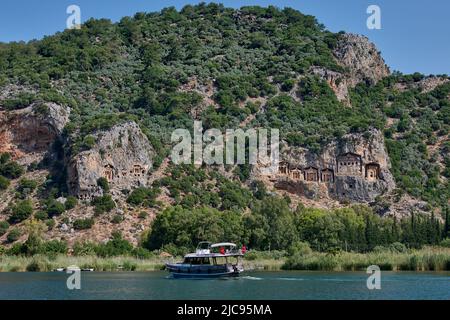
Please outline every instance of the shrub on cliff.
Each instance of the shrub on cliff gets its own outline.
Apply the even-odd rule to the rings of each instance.
[[[111,220],[112,223],[117,224],[122,223],[120,222],[124,221],[124,217],[122,215],[116,214]]]
[[[156,205],[156,201],[155,200],[159,193],[160,193],[160,189],[158,188],[147,188],[141,187],[132,191],[130,195],[128,196],[127,201],[129,203],[136,206],[141,205],[143,205],[147,207],[152,207]]]
[[[53,229],[56,223],[54,219],[47,219],[45,222],[45,223],[49,230]]]
[[[44,221],[44,220],[48,219],[48,213],[45,211],[41,210],[37,212],[34,215],[34,217],[38,220]]]
[[[7,221],[0,221],[0,237],[4,235],[7,231],[10,225],[9,224]]]
[[[103,196],[94,198],[91,203],[95,208],[95,212],[96,214],[100,214],[111,211],[115,207],[115,203],[112,199],[111,195],[105,195]]]
[[[0,190],[6,190],[8,187],[10,183],[9,179],[5,178],[5,177],[0,175]]]
[[[89,135],[84,137],[82,145],[84,149],[88,150],[92,148],[95,144],[96,140],[94,139],[96,138],[91,135]]]
[[[36,181],[24,178],[21,178],[17,187],[17,191],[19,192],[21,198],[25,198],[33,192],[37,186],[37,182]]]
[[[72,196],[68,196],[70,197],[67,197],[66,202],[64,204],[66,210],[69,210],[73,208],[77,205],[78,201],[76,197]]]
[[[24,168],[20,165],[17,163],[13,161],[8,161],[4,163],[0,163],[0,175],[11,179],[15,179],[21,176],[24,172]]]
[[[9,219],[11,223],[18,223],[25,220],[30,217],[33,211],[33,207],[31,201],[29,200],[22,200],[24,201],[20,201],[15,205],[11,208],[11,215]]]
[[[14,228],[8,233],[7,237],[7,241],[10,243],[17,241],[20,238],[21,234],[20,230],[18,228]]]
[[[46,211],[49,217],[57,216],[62,214],[65,210],[65,205],[58,201],[54,199],[49,199],[46,205]]]
[[[90,218],[85,218],[87,219],[78,219],[73,222],[73,226],[75,230],[81,230],[90,229],[94,224],[95,223],[94,219]]]
[[[102,188],[103,192],[105,193],[109,192],[109,184],[106,178],[102,177],[97,180],[97,185]]]

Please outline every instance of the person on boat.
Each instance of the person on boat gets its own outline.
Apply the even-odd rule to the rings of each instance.
[[[219,251],[220,253],[220,254],[224,255],[225,253],[225,248],[224,247],[220,247]]]
[[[245,254],[247,250],[246,246],[244,245],[246,244],[243,244],[241,250],[242,254]]]

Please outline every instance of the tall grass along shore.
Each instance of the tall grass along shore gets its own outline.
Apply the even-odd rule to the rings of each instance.
[[[341,252],[332,254],[317,252],[295,253],[291,255],[281,251],[271,252],[249,252],[244,261],[245,270],[265,270],[269,271],[286,270],[348,271],[357,271],[364,270],[370,265],[378,265],[382,270],[403,271],[450,271],[450,248],[436,247],[426,247],[419,250],[412,250],[402,253],[387,251],[364,253]],[[0,272],[16,272],[35,271],[46,272],[75,265],[81,268],[91,268],[97,271],[150,271],[163,270],[165,261],[182,259],[180,258],[170,258],[157,256],[145,259],[127,256],[109,257],[98,257],[94,255],[78,256],[55,255],[14,256],[0,255]]]

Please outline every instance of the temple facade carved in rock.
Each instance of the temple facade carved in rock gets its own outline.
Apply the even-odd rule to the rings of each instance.
[[[280,161],[278,168],[278,173],[270,177],[270,180],[274,181],[281,180],[286,180],[323,183],[334,183],[336,176],[363,177],[368,181],[377,181],[380,177],[380,165],[374,162],[364,163],[361,155],[349,152],[337,156],[335,163],[326,164],[322,167],[313,166],[313,165],[302,167],[298,165],[293,165],[286,161]]]

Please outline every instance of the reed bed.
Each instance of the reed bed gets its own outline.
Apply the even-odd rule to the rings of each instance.
[[[13,272],[36,271],[46,272],[54,270],[58,268],[65,268],[72,265],[75,265],[81,268],[92,268],[96,271],[150,271],[161,270],[164,266],[165,259],[157,257],[149,259],[142,259],[125,256],[103,258],[95,256],[69,256],[59,255],[55,257],[51,257],[42,255],[30,256],[32,257],[16,256],[0,256],[0,272]]]
[[[244,266],[246,270],[263,270],[267,271],[290,270],[346,271],[359,271],[364,270],[371,265],[378,265],[381,270],[404,271],[450,271],[450,248],[438,247],[426,247],[422,249],[399,253],[388,251],[364,253],[343,252],[334,254],[315,252],[304,254],[299,254],[289,257],[275,256],[268,254],[259,254],[258,258],[244,259]],[[75,265],[81,268],[92,268],[96,271],[153,271],[162,270],[169,259],[157,256],[147,259],[143,259],[127,256],[109,257],[105,258],[94,256],[69,256],[61,255],[53,256],[37,255],[29,257],[25,256],[12,256],[0,255],[0,272],[16,272],[35,271],[46,272]],[[177,261],[182,258],[171,258],[170,261]]]
[[[432,247],[428,247],[418,250],[413,250],[402,253],[398,253],[387,251],[380,252],[360,253],[343,252],[336,254],[330,254],[315,252],[304,255],[296,255],[289,257],[281,267],[285,270],[310,270],[333,271],[356,271],[365,270],[368,266],[373,265],[379,266],[381,270],[402,271],[450,271],[450,248]]]

